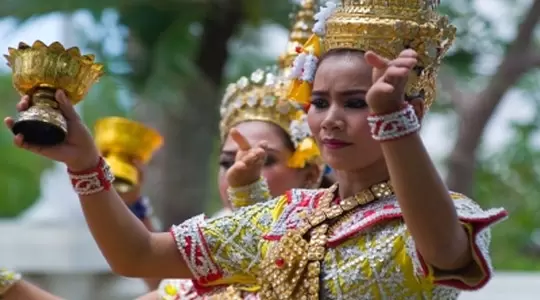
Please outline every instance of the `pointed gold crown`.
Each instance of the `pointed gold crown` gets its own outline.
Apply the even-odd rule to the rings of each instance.
[[[97,121],[95,125],[94,132],[96,145],[111,168],[112,172],[122,187],[126,188],[138,184],[138,172],[131,160],[135,159],[145,164],[150,160],[154,152],[158,150],[163,144],[163,137],[155,130],[141,123],[119,117],[107,117]],[[119,190],[122,192],[126,190]]]
[[[345,48],[367,51],[371,50],[389,59],[394,59],[405,49],[410,48],[415,50],[418,54],[418,64],[415,74],[409,80],[406,93],[411,96],[423,95],[426,107],[430,106],[436,97],[436,76],[442,59],[452,44],[455,38],[455,27],[450,24],[446,16],[442,16],[436,12],[441,0],[342,0],[340,7],[328,3],[316,16],[317,21],[313,31],[316,35],[304,46],[305,50],[318,57],[324,52],[334,49]],[[305,92],[296,90],[296,98],[293,92],[290,96],[301,102],[306,101]]]
[[[277,125],[287,132],[290,136],[297,149],[311,149],[305,151],[304,155],[292,155],[295,162],[291,162],[289,166],[303,167],[305,161],[301,161],[300,156],[304,158],[318,155],[318,150],[306,144],[314,141],[306,141],[306,137],[312,137],[305,123],[305,114],[302,108],[287,100],[287,94],[289,83],[288,75],[290,65],[297,53],[297,48],[305,43],[311,34],[311,28],[314,23],[315,4],[313,0],[304,0],[301,5],[293,23],[285,53],[279,57],[279,64],[278,68],[258,69],[248,77],[241,77],[237,82],[229,84],[222,101],[220,130],[222,139],[224,141],[230,129],[241,122],[258,120],[272,123]]]
[[[30,46],[22,42],[19,44],[17,49],[13,48],[8,48],[8,55],[4,55],[12,72],[13,84],[16,90],[22,94],[27,94],[37,87],[47,87],[57,89],[63,89],[67,94],[73,104],[80,102],[88,92],[90,88],[104,73],[104,66],[95,62],[95,55],[81,55],[79,48],[73,47],[66,50],[62,44],[58,42],[54,42],[49,46],[38,40]]]

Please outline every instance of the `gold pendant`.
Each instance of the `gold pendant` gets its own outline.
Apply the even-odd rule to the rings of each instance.
[[[305,289],[301,281],[306,269],[308,262],[308,242],[304,240],[300,233],[294,231],[286,233],[281,239],[278,244],[271,249],[261,265],[261,290],[260,294],[262,299],[301,299],[292,296],[305,294]]]

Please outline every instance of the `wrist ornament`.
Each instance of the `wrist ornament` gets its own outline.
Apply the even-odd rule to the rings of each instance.
[[[264,202],[271,199],[271,195],[265,177],[261,177],[256,181],[248,185],[239,187],[229,187],[227,190],[228,198],[234,209],[236,209],[254,204],[260,202]]]
[[[68,173],[73,187],[76,193],[80,195],[90,195],[106,190],[110,189],[114,180],[114,176],[111,171],[109,166],[101,156],[98,163],[94,168],[83,171],[78,172],[72,171],[68,169]]]
[[[373,139],[380,141],[386,141],[398,139],[416,132],[420,129],[421,126],[413,107],[409,103],[404,103],[403,107],[397,111],[385,114],[372,114],[367,118]]]
[[[21,280],[22,276],[18,273],[5,269],[0,269],[0,296],[4,295],[8,290],[20,280]]]

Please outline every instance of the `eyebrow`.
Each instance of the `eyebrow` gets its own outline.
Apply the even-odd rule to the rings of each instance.
[[[345,96],[357,95],[361,94],[363,95],[367,94],[367,90],[363,89],[348,89],[350,90],[338,91],[338,94]],[[316,90],[312,91],[312,93],[313,96],[325,96],[329,95],[329,92],[326,90]]]

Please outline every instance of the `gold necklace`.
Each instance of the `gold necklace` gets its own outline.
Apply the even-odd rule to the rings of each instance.
[[[288,231],[275,246],[270,249],[261,263],[261,270],[259,276],[259,283],[261,287],[259,294],[261,300],[283,300],[287,299],[310,300],[319,300],[321,263],[324,258],[326,250],[325,246],[328,239],[328,232],[329,226],[327,222],[351,211],[355,208],[383,197],[392,195],[393,191],[389,181],[377,184],[351,197],[343,199],[339,204],[331,205],[337,188],[336,184],[325,191],[316,209],[304,219],[304,223],[300,228]],[[304,238],[307,232],[311,232],[309,238]]]

